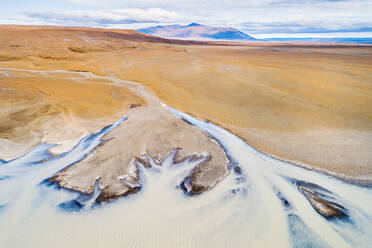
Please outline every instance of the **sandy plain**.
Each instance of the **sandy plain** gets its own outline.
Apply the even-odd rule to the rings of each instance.
[[[189,113],[201,119],[209,120],[230,130],[259,150],[279,158],[365,184],[370,183],[372,178],[372,47],[365,45],[346,44],[246,43],[210,43],[167,40],[140,34],[135,31],[79,28],[24,26],[0,26],[0,68],[18,68],[34,70],[46,70],[87,71],[96,75],[113,77],[138,82],[145,86],[163,102],[181,111]],[[32,73],[2,70],[0,78],[0,159],[9,159],[20,155],[42,141],[59,142],[67,140],[72,144],[83,135],[109,124],[123,116],[130,107],[148,105],[147,100],[123,87],[108,84],[103,80],[90,80],[80,84],[69,75],[52,78]]]
[[[228,175],[230,163],[220,145],[208,135],[197,128],[186,123],[169,112],[165,107],[140,107],[132,109],[127,112],[128,120],[127,120],[105,136],[106,142],[85,159],[73,166],[68,167],[52,178],[52,182],[58,182],[61,187],[89,194],[93,194],[93,186],[96,178],[100,177],[99,186],[103,189],[98,199],[99,202],[114,200],[119,197],[138,191],[141,181],[138,163],[147,168],[154,167],[154,163],[160,165],[173,153],[172,163],[179,164],[189,161],[196,161],[196,167],[188,174],[189,178],[182,183],[183,187],[192,195],[199,194],[214,187],[220,181]]]

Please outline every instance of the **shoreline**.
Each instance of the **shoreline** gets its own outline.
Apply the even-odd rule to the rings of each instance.
[[[113,125],[93,133],[87,137],[71,152],[50,160],[46,160],[44,166],[30,166],[35,156],[28,156],[27,160],[17,161],[7,167],[2,167],[3,176],[11,172],[14,165],[18,165],[15,176],[4,180],[3,194],[7,208],[5,209],[6,225],[14,228],[5,228],[6,234],[24,237],[21,241],[31,243],[31,238],[37,237],[32,232],[30,236],[23,234],[31,231],[42,232],[49,230],[53,223],[63,223],[51,231],[54,239],[37,239],[39,246],[46,247],[58,238],[63,241],[73,226],[79,226],[74,233],[77,238],[81,237],[87,221],[93,227],[100,226],[109,231],[101,233],[95,227],[87,233],[97,232],[96,238],[81,240],[88,245],[86,240],[91,241],[94,247],[100,242],[132,247],[138,240],[138,233],[147,232],[142,235],[150,248],[161,237],[167,237],[171,233],[174,240],[163,238],[165,247],[190,247],[190,243],[200,244],[199,240],[207,236],[205,247],[223,247],[241,237],[234,247],[245,247],[258,239],[255,230],[258,228],[264,231],[263,235],[270,235],[274,238],[279,238],[283,247],[288,247],[292,240],[300,240],[294,246],[303,245],[305,240],[311,247],[318,246],[346,247],[353,245],[368,247],[371,210],[371,190],[344,183],[333,178],[276,160],[259,153],[238,137],[219,126],[199,120],[169,107],[160,111],[170,110],[183,128],[198,128],[219,142],[234,163],[230,168],[230,173],[208,193],[194,197],[184,192],[180,182],[190,171],[198,168],[198,163],[205,161],[192,158],[177,164],[175,151],[170,152],[160,165],[149,159],[152,166],[148,167],[141,161],[125,175],[120,173],[119,180],[126,185],[130,186],[129,193],[133,195],[119,199],[113,204],[109,203],[117,198],[105,199],[104,191],[107,185],[101,176],[93,178],[92,191],[82,193],[63,187],[47,181],[50,176],[72,167],[90,154],[104,149],[95,150],[102,142],[104,136],[116,128],[120,128],[118,120]],[[14,187],[30,194],[20,194],[15,199],[11,193]],[[33,209],[33,215],[22,214],[23,219],[17,219],[20,210],[26,213]],[[119,228],[112,225],[115,221],[119,223],[127,223]],[[42,199],[42,204],[26,204]],[[126,128],[117,130],[120,136]],[[133,124],[142,125],[132,118]],[[193,147],[195,136],[191,144],[185,147]],[[182,119],[193,125],[183,124]],[[221,245],[221,238],[227,242]],[[151,227],[144,231],[143,226]],[[186,190],[191,185],[185,184]],[[275,239],[272,244],[279,244]],[[127,141],[119,138],[114,140]],[[36,221],[37,225],[30,225]],[[263,246],[268,244],[265,240]],[[134,180],[140,175],[139,180]]]
[[[240,139],[250,147],[257,152],[261,154],[281,162],[285,163],[311,171],[328,176],[346,183],[358,186],[368,188],[372,188],[372,177],[371,179],[354,176],[349,176],[345,174],[341,173],[337,173],[305,163],[300,161],[292,160],[288,158],[284,158],[257,148],[246,140],[240,135],[225,126],[221,125],[209,120],[204,120],[204,122],[211,123],[222,128],[226,130]],[[36,145],[29,148],[28,151],[16,157],[12,157],[6,160],[0,157],[0,161],[6,163],[21,157],[25,155],[37,147],[45,143],[56,146],[48,150],[49,153],[55,157],[70,151],[87,135],[83,135],[73,141],[71,140],[63,140],[58,143],[51,143],[46,140],[42,140]],[[110,123],[106,125],[104,125],[99,130],[104,127],[108,125],[112,125],[114,123]],[[63,144],[68,142],[68,148]],[[188,123],[188,125],[195,126],[189,123]],[[186,122],[186,120],[180,119]],[[219,141],[217,142],[221,145]],[[187,114],[194,116],[188,113]]]
[[[279,161],[291,164],[295,166],[314,171],[340,180],[344,182],[364,187],[372,187],[372,179],[355,176],[352,176],[341,173],[333,172],[324,168],[296,160],[291,159],[287,157],[279,156],[259,148],[244,138],[239,133],[234,131],[221,121],[217,122],[209,119],[201,118],[206,121],[222,127],[245,142],[248,145],[258,152]],[[105,79],[114,83],[121,82],[125,83],[133,93],[141,95],[147,100],[149,106],[153,105],[155,106],[162,102],[154,93],[148,93],[150,92],[147,86],[131,80],[125,80],[108,76],[100,76],[90,72],[77,72],[61,70],[38,70],[14,68],[0,68],[0,71],[16,71],[41,74],[46,73],[56,73],[78,75],[90,75],[86,78],[97,79]],[[56,144],[58,145],[52,149],[51,154],[58,155],[57,151],[66,152],[70,148],[74,146],[72,143],[78,143],[82,136],[81,134],[76,139],[72,138],[68,140],[63,140],[55,142],[55,138],[52,138],[53,142],[48,142],[48,138],[43,138],[38,144],[31,147],[24,153],[17,157],[6,157],[7,160],[0,158],[0,160],[8,161],[22,156],[42,143],[47,143]],[[104,122],[103,119],[107,119],[107,122],[113,118],[108,116],[107,118],[100,118],[100,123]],[[121,110],[120,112],[125,114],[128,110]],[[110,122],[102,126],[111,124]],[[138,92],[138,88],[140,88],[140,92]],[[69,146],[65,146],[67,142]],[[195,116],[185,111],[190,115]],[[203,115],[199,113],[197,115]]]
[[[151,105],[157,97],[166,104],[203,120],[211,120],[220,126],[225,127],[237,134],[258,150],[271,156],[307,169],[315,170],[354,184],[370,185],[369,178],[372,174],[372,162],[369,153],[372,148],[371,82],[370,71],[372,67],[372,47],[321,47],[310,43],[305,47],[290,43],[248,44],[219,46],[215,45],[173,44],[131,31],[120,31],[61,27],[0,27],[0,43],[4,48],[0,63],[2,67],[23,68],[41,71],[52,71],[44,77],[22,72],[10,72],[21,77],[14,78],[5,73],[0,73],[0,103],[2,108],[0,130],[4,130],[2,137],[20,144],[30,142],[26,138],[30,134],[45,137],[48,142],[57,143],[61,140],[78,140],[77,132],[83,130],[90,132],[119,118],[132,107]],[[156,97],[149,104],[140,93],[142,88]],[[130,91],[127,79],[137,83],[131,87],[135,92]],[[23,42],[26,36],[34,42],[30,43]],[[61,74],[51,73],[56,70],[65,71]],[[44,127],[36,128],[43,121]],[[27,125],[20,124],[18,120],[22,120]],[[61,124],[58,118],[69,125]],[[96,79],[87,77],[94,74]],[[55,123],[45,123],[44,119]],[[32,107],[38,102],[38,108]],[[59,130],[60,134],[54,135]]]
[[[240,135],[233,131],[229,128],[209,120],[204,120],[204,122],[211,123],[224,129],[236,136],[257,152],[264,155],[276,160],[298,167],[308,170],[316,172],[334,178],[343,182],[351,184],[362,187],[372,188],[372,174],[370,179],[351,176],[341,173],[337,173],[308,164],[303,162],[281,157],[276,155],[257,148],[245,139]],[[195,116],[187,112],[185,113],[189,115],[195,117]]]

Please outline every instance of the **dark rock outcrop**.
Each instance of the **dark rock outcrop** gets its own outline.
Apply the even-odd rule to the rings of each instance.
[[[336,218],[344,218],[348,217],[348,210],[340,204],[336,202],[337,200],[333,197],[331,192],[315,184],[304,182],[297,182],[298,188],[301,193],[305,196],[315,210],[321,215],[329,219]]]

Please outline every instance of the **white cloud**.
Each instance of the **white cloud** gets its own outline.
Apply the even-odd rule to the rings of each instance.
[[[96,6],[107,7],[114,6],[137,7],[146,8],[151,7],[174,8],[202,8],[207,7],[213,9],[217,8],[236,7],[236,8],[258,6],[263,6],[269,4],[273,4],[283,2],[283,0],[242,0],[238,1],[234,0],[104,0],[106,1],[98,0],[65,0],[65,1],[84,5],[91,6]]]
[[[311,33],[334,32],[370,32],[372,28],[372,0],[239,0],[120,0],[64,0],[69,3],[71,9],[84,9],[71,11],[66,10],[41,12],[35,11],[25,13],[35,21],[46,22],[51,24],[70,25],[135,28],[154,25],[179,24],[186,24],[192,22],[198,22],[206,25],[235,27],[250,34],[285,33]]]
[[[29,17],[55,23],[64,23],[81,25],[85,24],[94,25],[101,25],[127,23],[142,23],[153,22],[151,23],[174,22],[183,21],[184,19],[181,15],[174,11],[169,11],[158,8],[142,9],[135,8],[133,9],[100,10],[67,11],[59,12],[26,12],[25,14]]]

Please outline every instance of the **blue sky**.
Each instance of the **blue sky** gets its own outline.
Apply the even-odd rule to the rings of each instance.
[[[208,25],[234,27],[256,37],[281,37],[285,36],[300,37],[372,37],[372,0],[243,0],[237,1],[229,0],[88,0],[1,0],[0,23],[7,24],[35,24],[81,26],[105,27],[110,28],[136,28],[157,25],[176,24],[187,24],[191,22],[196,22]]]

